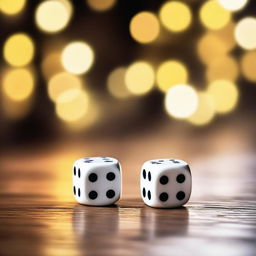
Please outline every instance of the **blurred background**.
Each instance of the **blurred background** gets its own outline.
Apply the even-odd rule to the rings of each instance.
[[[208,155],[233,153],[232,164],[237,158],[235,153],[247,156],[255,149],[256,79],[256,2],[252,0],[190,0],[182,1],[142,0],[138,1],[120,0],[82,0],[78,1],[60,0],[31,1],[21,0],[0,0],[1,51],[0,124],[1,147],[3,156],[1,160],[7,170],[20,168],[22,161],[30,162],[30,167],[25,169],[30,172],[53,160],[55,167],[49,168],[53,174],[56,169],[69,168],[75,158],[93,155],[108,155],[124,159],[124,165],[129,166],[129,162],[133,161],[132,169],[139,171],[140,164],[149,158],[166,157],[178,157],[193,161],[200,158],[202,169]],[[41,154],[38,163],[34,154],[39,150]]]
[[[237,0],[201,1],[194,0],[180,1],[143,1],[91,0],[79,1],[57,0],[47,1],[1,0],[1,139],[8,144],[14,144],[18,141],[25,143],[31,140],[58,139],[65,135],[78,134],[82,136],[87,134],[111,136],[119,134],[128,134],[157,125],[164,121],[171,123],[179,122],[191,129],[208,129],[240,113],[255,114],[256,70],[256,1]]]

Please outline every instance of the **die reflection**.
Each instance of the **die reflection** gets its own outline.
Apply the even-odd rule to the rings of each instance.
[[[146,240],[154,239],[156,238],[182,236],[187,233],[189,221],[189,212],[187,208],[183,207],[175,209],[156,209],[145,207],[141,209],[140,221],[141,219],[141,236]]]
[[[94,207],[88,206],[78,205],[74,207],[72,219],[73,231],[77,241],[77,245],[86,255],[90,255],[91,250],[100,254],[105,254],[107,249],[111,249],[114,243],[110,241],[116,236],[118,229],[118,207],[115,205],[107,207]]]

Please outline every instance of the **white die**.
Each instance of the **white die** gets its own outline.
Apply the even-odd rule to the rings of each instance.
[[[120,164],[117,159],[108,157],[86,157],[88,158],[83,158],[76,161],[73,166],[73,193],[76,200],[78,202],[81,204],[99,206],[110,205],[116,202],[120,198],[121,190],[121,168]]]
[[[190,169],[187,163],[181,160],[173,159],[159,159],[157,160],[150,160],[144,163],[141,170],[140,181],[140,185],[141,195],[143,199],[144,203],[152,207],[163,208],[173,208],[181,206],[185,204],[189,200],[191,193],[192,182]]]

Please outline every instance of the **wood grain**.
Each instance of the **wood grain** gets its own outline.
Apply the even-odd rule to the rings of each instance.
[[[193,177],[193,191],[189,203],[184,207],[177,209],[156,209],[145,206],[139,197],[138,182],[138,174],[142,159],[150,159],[154,154],[150,149],[158,145],[158,154],[164,156],[168,145],[176,145],[186,143],[181,139],[177,142],[171,139],[161,139],[147,135],[148,139],[136,137],[128,141],[96,142],[59,144],[49,147],[8,150],[1,157],[0,188],[0,256],[6,256],[69,255],[175,255],[250,256],[256,255],[256,171],[255,153],[250,145],[250,140],[240,140],[247,133],[229,134],[230,138],[219,141],[213,136],[208,138],[207,142],[203,140],[199,141],[196,137],[192,138],[192,142],[197,141],[196,148],[189,147],[188,151],[179,151],[179,147],[172,155],[178,155],[185,160],[189,159]],[[123,197],[117,204],[110,207],[92,207],[79,205],[73,200],[71,182],[71,164],[77,158],[87,155],[106,155],[106,151],[112,156],[120,155],[123,166]],[[209,151],[199,150],[205,147],[205,143],[211,143],[213,148]],[[233,147],[235,142],[240,147]],[[146,144],[148,149],[143,151]],[[217,138],[223,138],[218,134]]]

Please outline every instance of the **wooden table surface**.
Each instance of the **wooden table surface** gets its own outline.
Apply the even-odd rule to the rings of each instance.
[[[159,128],[157,132],[153,131],[124,138],[102,140],[89,138],[82,140],[72,138],[65,141],[27,147],[18,146],[7,149],[1,154],[0,191],[0,256],[19,255],[29,256],[44,255],[186,255],[239,256],[256,255],[256,161],[251,128],[233,124],[219,127],[209,132],[192,132],[184,128],[170,127]],[[185,207],[177,209],[155,209],[145,206],[139,197],[138,176],[142,162],[148,158],[177,157],[189,162],[193,177],[193,189],[191,199]],[[123,167],[123,197],[116,205],[109,207],[91,207],[79,205],[73,200],[71,181],[71,165],[76,158],[95,155],[107,155],[119,158]]]

